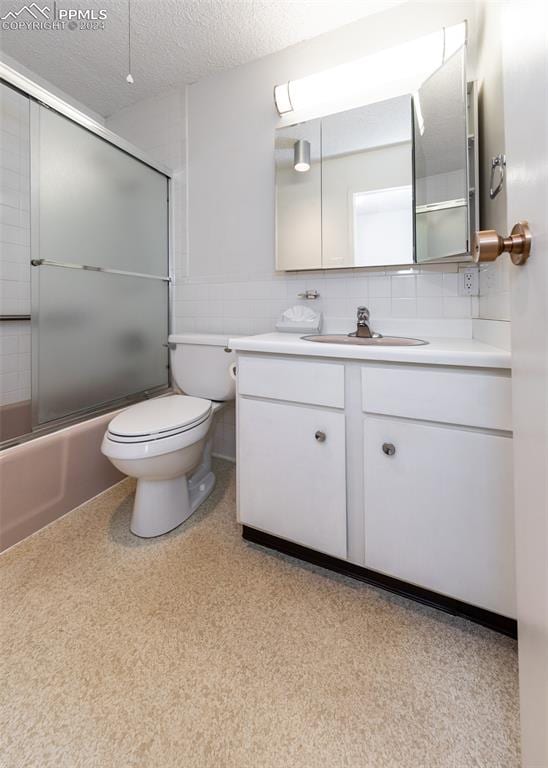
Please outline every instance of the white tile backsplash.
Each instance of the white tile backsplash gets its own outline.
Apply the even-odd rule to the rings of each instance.
[[[293,304],[305,303],[296,295],[307,289],[319,290],[320,298],[306,303],[323,314],[323,329],[330,331],[336,329],[351,330],[354,326],[357,306],[364,303],[369,307],[373,326],[382,330],[382,321],[388,318],[426,318],[469,319],[473,316],[471,297],[458,296],[458,275],[456,271],[448,273],[450,280],[446,280],[446,273],[425,266],[407,269],[405,274],[387,270],[385,274],[360,270],[349,270],[345,277],[327,272],[311,272],[306,276],[289,273],[285,275],[274,273],[257,280],[238,280],[232,275],[214,275],[206,277],[182,277],[175,283],[174,326],[176,330],[202,332],[211,329],[213,317],[217,325],[212,329],[218,332],[237,333],[255,333],[274,330],[275,321],[283,310]]]
[[[492,263],[480,264],[479,279],[479,318],[492,320],[511,321],[511,305],[510,278],[511,262],[509,256],[505,254]]]

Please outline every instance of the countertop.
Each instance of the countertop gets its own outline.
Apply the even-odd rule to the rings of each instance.
[[[511,369],[511,356],[509,351],[489,345],[472,338],[440,338],[420,337],[424,340],[430,342],[426,345],[406,347],[384,347],[354,346],[320,343],[303,340],[299,334],[279,333],[258,334],[259,335],[230,338],[229,343],[230,347],[239,352],[248,352],[345,359],[350,360],[372,360],[394,362],[496,368]]]

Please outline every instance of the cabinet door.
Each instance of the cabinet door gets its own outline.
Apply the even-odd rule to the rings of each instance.
[[[242,523],[340,558],[346,558],[346,501],[344,413],[315,407],[299,406],[240,398],[238,404],[239,517]]]
[[[365,469],[364,475],[366,567],[507,616],[515,617],[512,484],[512,441],[510,437],[457,428],[366,415],[364,422]],[[392,456],[383,452],[383,444],[392,444],[396,449]]]

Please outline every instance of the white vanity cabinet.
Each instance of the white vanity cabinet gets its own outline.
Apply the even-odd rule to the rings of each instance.
[[[501,617],[502,631],[513,632],[510,620],[515,617],[512,476],[511,391],[510,371],[502,368],[393,361],[340,359],[256,353],[239,353],[237,378],[238,510],[245,537],[460,613],[495,627]]]
[[[275,358],[240,358],[238,368],[238,462],[239,520],[244,524],[339,558],[346,558],[346,485],[344,387],[344,366],[340,364],[288,361]]]

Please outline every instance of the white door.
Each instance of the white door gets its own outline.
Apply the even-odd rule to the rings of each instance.
[[[512,490],[512,437],[461,428],[367,415],[364,422],[365,565],[369,568],[508,617],[515,617],[514,550]],[[392,456],[383,451],[384,444],[392,444],[396,450]]]
[[[525,267],[512,267],[512,319],[514,455],[519,663],[522,733],[522,758],[524,768],[546,768],[548,764],[548,439],[548,173],[548,17],[545,3],[513,1],[503,4],[503,66],[508,215],[510,227],[521,218],[529,221],[533,237],[531,257]]]
[[[339,558],[346,558],[346,487],[345,464],[345,417],[343,411],[240,398],[238,404],[239,442],[239,522]]]

